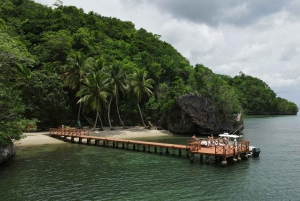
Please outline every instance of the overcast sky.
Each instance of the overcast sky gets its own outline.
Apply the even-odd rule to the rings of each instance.
[[[123,21],[132,21],[135,25],[136,29],[143,28],[152,33],[161,35],[161,40],[168,42],[173,46],[194,65],[198,63],[210,68],[215,73],[233,76],[238,75],[240,71],[247,75],[260,78],[272,88],[278,96],[295,102],[300,108],[300,0],[226,0],[112,0],[63,0],[63,5],[73,5],[82,9],[86,12],[93,11],[103,16],[115,17]],[[45,5],[52,6],[55,0],[34,0]]]

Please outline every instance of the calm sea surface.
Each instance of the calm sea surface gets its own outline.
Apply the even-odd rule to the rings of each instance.
[[[69,143],[56,145],[36,146],[18,149],[16,158],[0,168],[0,200],[6,201],[29,200],[35,201],[40,200],[190,200],[241,200],[245,201],[276,200],[300,200],[300,115],[296,116],[250,116],[245,119],[244,139],[250,140],[250,144],[261,148],[260,157],[242,161],[236,164],[228,164],[226,168],[216,164],[207,165],[198,163],[200,158],[196,158],[194,163],[190,163],[188,158],[181,156],[162,155],[151,153],[138,152],[134,151],[74,144]],[[167,136],[148,140],[173,143],[184,144],[189,137],[175,136]]]

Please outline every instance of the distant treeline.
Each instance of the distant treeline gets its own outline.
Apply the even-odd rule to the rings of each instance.
[[[150,33],[143,29],[136,30],[133,23],[109,17],[105,17],[93,12],[86,13],[81,9],[71,6],[63,6],[61,1],[57,1],[54,9],[50,7],[41,5],[30,0],[1,0],[0,5],[0,111],[0,144],[7,144],[13,139],[19,139],[22,130],[36,129],[36,124],[41,128],[56,126],[63,124],[80,126],[87,125],[97,126],[97,121],[103,126],[156,124],[161,118],[177,108],[177,98],[185,94],[199,94],[213,101],[215,105],[216,117],[221,120],[225,118],[233,122],[238,112],[242,111],[247,114],[297,114],[298,108],[295,104],[279,97],[263,81],[241,73],[233,78],[228,76],[215,74],[208,68],[201,64],[191,66],[188,60],[179,53],[169,44],[161,40],[159,35]]]

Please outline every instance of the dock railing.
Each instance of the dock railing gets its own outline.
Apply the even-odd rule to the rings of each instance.
[[[249,151],[250,141],[246,140],[242,140],[240,143],[240,147],[241,145],[240,149],[243,150]]]
[[[191,151],[197,151],[201,149],[201,141],[199,140],[196,141],[188,140],[186,142],[186,148],[190,150]]]
[[[216,145],[215,148],[215,154],[220,154],[227,155],[238,154],[242,152],[247,152],[249,150],[249,146],[250,142],[246,140],[244,140],[236,144],[230,143],[232,144],[224,145]]]
[[[215,154],[222,154],[226,153],[224,147],[224,145],[216,145],[215,148]]]
[[[81,129],[77,129],[69,128],[71,129],[63,128],[50,128],[49,130],[49,134],[51,135],[55,135],[72,136],[88,136],[90,135],[90,131],[88,130]]]

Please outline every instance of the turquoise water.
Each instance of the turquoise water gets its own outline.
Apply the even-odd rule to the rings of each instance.
[[[56,145],[38,146],[18,149],[16,158],[0,168],[0,200],[131,200],[254,200],[299,200],[300,190],[300,155],[298,151],[300,142],[300,116],[252,116],[245,119],[244,139],[250,140],[251,144],[261,148],[261,155],[257,158],[250,158],[246,161],[244,160],[237,164],[230,164],[225,167],[215,164],[208,165],[199,163],[199,158],[196,158],[194,163],[190,163],[188,158],[181,156],[162,155],[151,153],[138,152],[134,151],[74,144],[69,143]],[[190,137],[174,136],[153,139],[157,141],[183,144]]]

